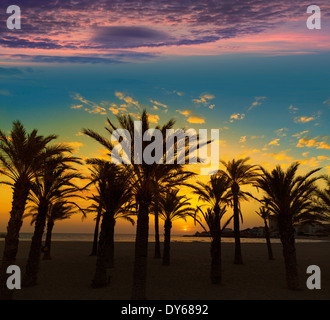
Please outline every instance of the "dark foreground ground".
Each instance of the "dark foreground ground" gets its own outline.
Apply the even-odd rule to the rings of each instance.
[[[234,243],[223,243],[223,284],[219,286],[210,284],[209,278],[210,258],[209,249],[211,244],[195,242],[191,243],[177,242],[171,245],[171,266],[163,267],[160,260],[153,259],[154,243],[149,244],[149,257],[147,292],[149,300],[156,299],[177,300],[252,299],[330,299],[330,242],[304,243],[296,243],[299,272],[302,291],[293,292],[286,289],[283,257],[281,244],[273,244],[275,260],[268,261],[266,244],[250,243],[242,243],[242,250],[244,265],[233,265]],[[90,285],[94,274],[96,258],[90,257],[91,243],[85,242],[54,242],[52,252],[53,260],[40,262],[39,282],[37,286],[15,291],[14,299],[74,299],[78,300],[87,299],[129,299],[131,294],[132,275],[134,251],[134,243],[120,242],[115,244],[115,267],[108,270],[111,277],[111,283],[108,287],[99,289],[92,289]],[[306,272],[308,265],[318,265],[321,269],[321,290],[309,290],[306,286],[306,281],[309,276]],[[24,272],[30,241],[21,241],[17,261],[23,273]],[[2,256],[4,242],[0,241],[0,255]]]

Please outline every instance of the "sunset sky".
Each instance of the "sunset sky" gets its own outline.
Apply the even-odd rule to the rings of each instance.
[[[286,166],[296,160],[302,161],[301,172],[323,166],[322,173],[330,173],[330,139],[329,131],[330,109],[330,3],[326,0],[317,1],[321,11],[321,30],[309,30],[306,25],[308,1],[226,1],[161,1],[89,1],[85,0],[67,1],[19,0],[14,3],[21,7],[22,21],[21,30],[7,30],[6,25],[6,9],[13,2],[5,0],[0,4],[0,129],[9,131],[14,120],[21,120],[29,131],[36,127],[44,135],[54,133],[60,136],[58,141],[68,143],[75,149],[75,155],[83,157],[105,156],[101,146],[81,134],[82,128],[91,128],[103,134],[106,118],[114,120],[117,114],[130,114],[134,117],[146,107],[151,124],[162,124],[172,118],[176,118],[176,128],[220,129],[220,157],[225,160],[249,156],[252,164],[260,164],[271,170],[277,163]],[[92,216],[82,223],[80,216],[58,224],[53,232],[93,232]],[[5,232],[11,203],[11,188],[0,186],[0,232]],[[263,224],[254,212],[258,205],[252,202],[243,206],[244,228]],[[184,222],[176,221],[173,225],[173,233],[196,232],[192,221]],[[133,233],[134,229],[124,221],[117,224],[118,233]],[[28,219],[23,225],[22,231],[32,231]]]

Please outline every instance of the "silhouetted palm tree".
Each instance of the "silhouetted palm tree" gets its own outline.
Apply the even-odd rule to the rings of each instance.
[[[313,209],[312,197],[317,189],[315,182],[321,177],[310,177],[320,169],[313,170],[302,176],[297,176],[297,171],[299,163],[295,162],[284,172],[279,165],[269,173],[265,168],[260,167],[263,173],[256,181],[255,186],[263,190],[269,200],[268,209],[277,216],[279,231],[282,244],[286,271],[286,279],[288,288],[294,290],[298,289],[299,285],[296,254],[293,219]]]
[[[319,208],[319,216],[320,220],[327,221],[329,221],[330,217],[330,176],[328,175],[327,175],[322,176],[322,177],[326,184],[326,186],[323,190],[319,189],[316,191],[317,201],[317,205]]]
[[[226,211],[226,206],[229,202],[229,194],[228,189],[230,189],[230,181],[226,175],[212,175],[209,182],[206,184],[199,181],[193,193],[199,196],[199,200],[206,202],[209,207],[207,211],[202,211],[199,206],[194,219],[202,226],[205,231],[207,231],[197,213],[202,213],[203,220],[207,223],[212,238],[211,247],[211,267],[210,276],[212,284],[220,284],[222,279],[221,264],[221,219]],[[224,227],[230,223],[228,220]]]
[[[162,144],[157,144],[161,149],[160,154],[154,151],[155,157],[153,163],[147,163],[143,156],[145,151],[156,148],[150,130],[148,115],[144,109],[140,117],[141,125],[135,129],[133,118],[129,115],[122,115],[117,117],[119,124],[120,133],[116,126],[108,119],[108,123],[110,127],[105,128],[111,135],[118,139],[123,147],[123,156],[118,156],[118,152],[114,143],[104,138],[93,130],[88,129],[84,129],[83,132],[97,141],[107,149],[111,155],[113,161],[122,161],[127,170],[131,172],[133,181],[131,182],[134,187],[134,196],[137,208],[137,225],[135,247],[135,254],[133,274],[132,299],[136,299],[141,300],[146,298],[147,253],[148,249],[149,213],[153,197],[159,195],[163,188],[168,188],[173,187],[179,184],[184,184],[186,180],[195,174],[191,172],[187,172],[183,170],[183,165],[177,163],[177,151],[176,144],[172,145],[173,154],[169,162],[166,144],[167,130],[172,128],[174,124],[173,119],[161,127],[156,127],[162,134]],[[138,141],[142,144],[136,148],[134,141]]]
[[[191,216],[194,211],[191,207],[189,200],[184,196],[178,196],[179,189],[174,190],[170,190],[160,197],[158,202],[159,214],[160,218],[164,221],[164,238],[163,265],[170,265],[170,254],[171,230],[173,221],[179,219],[186,219],[186,217]]]
[[[114,231],[116,219],[120,215],[129,219],[129,218],[125,212],[128,209],[124,206],[130,203],[132,196],[132,187],[130,183],[131,178],[130,173],[125,167],[114,164],[107,161],[96,159],[89,159],[85,162],[94,166],[91,169],[91,177],[92,183],[97,185],[97,189],[99,193],[98,197],[103,210],[101,227],[98,248],[96,267],[94,278],[91,284],[94,288],[106,286],[108,283],[106,268],[108,263],[113,264],[114,240]]]
[[[225,170],[219,170],[218,174],[226,175],[230,181],[231,185],[231,189],[233,198],[232,201],[233,201],[234,221],[235,252],[235,256],[234,261],[235,264],[241,264],[243,263],[241,251],[240,238],[240,222],[239,224],[240,206],[239,197],[240,191],[240,187],[244,185],[249,185],[253,183],[259,175],[257,166],[248,164],[249,157],[242,159],[236,160],[234,159],[228,162],[222,161],[220,162],[225,166]],[[249,195],[246,191],[244,195]]]
[[[47,216],[50,205],[60,200],[68,199],[74,196],[79,189],[74,183],[74,179],[82,179],[82,176],[70,165],[73,163],[80,164],[79,158],[64,156],[66,155],[59,155],[45,160],[42,165],[41,174],[31,183],[31,192],[29,198],[29,200],[36,205],[35,224],[35,228],[31,243],[29,255],[26,267],[26,271],[22,281],[22,286],[32,286],[36,285],[43,235]]]
[[[51,250],[52,232],[56,221],[60,221],[68,219],[74,214],[81,212],[84,214],[84,211],[75,204],[75,203],[64,200],[60,200],[50,205],[47,216],[46,237],[44,247],[42,248],[43,254],[43,260],[51,260]]]
[[[260,210],[255,212],[263,219],[264,223],[264,228],[265,236],[267,247],[269,260],[273,260],[274,259],[272,249],[270,238],[270,232],[269,227],[267,222],[267,218],[268,220],[270,216],[270,211],[268,207],[269,200],[267,198],[261,201],[265,204],[258,209]]]
[[[102,215],[102,203],[99,196],[93,194],[92,196],[87,197],[88,199],[93,201],[94,203],[87,208],[86,211],[88,213],[95,213],[96,211],[95,223],[94,234],[93,238],[92,251],[90,255],[91,256],[96,256],[97,254],[98,243],[99,227]]]
[[[13,290],[7,290],[6,282],[8,275],[6,271],[9,265],[15,264],[16,255],[18,250],[19,234],[26,203],[30,190],[32,181],[40,171],[43,161],[51,156],[70,150],[71,149],[62,145],[47,146],[50,142],[58,137],[54,135],[50,135],[46,137],[38,135],[38,131],[34,129],[31,133],[27,133],[21,122],[15,121],[12,129],[9,135],[0,130],[0,157],[1,173],[9,178],[10,182],[5,182],[12,185],[13,193],[12,208],[10,212],[10,218],[8,224],[2,261],[0,269],[0,299],[12,299]]]
[[[160,259],[161,257],[160,241],[159,230],[159,210],[156,208],[155,208],[153,213],[154,213],[155,235],[155,247],[154,258],[156,259]]]

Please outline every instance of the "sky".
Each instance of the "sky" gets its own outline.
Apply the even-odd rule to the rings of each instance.
[[[116,121],[116,115],[129,114],[136,118],[145,107],[152,125],[163,124],[173,117],[176,121],[176,128],[219,129],[220,135],[218,142],[221,159],[228,160],[233,158],[250,157],[250,164],[258,164],[270,169],[279,164],[285,168],[294,161],[301,161],[300,173],[322,166],[322,173],[330,173],[330,141],[329,137],[330,91],[330,6],[328,1],[322,0],[317,3],[321,10],[321,29],[308,29],[305,23],[311,14],[305,13],[310,1],[226,1],[158,1],[89,1],[85,0],[65,1],[14,1],[21,9],[21,29],[6,29],[7,8],[13,2],[5,0],[0,4],[0,129],[9,132],[14,120],[21,120],[28,130],[36,128],[44,135],[54,133],[59,135],[58,142],[66,143],[74,148],[74,154],[83,158],[105,156],[104,148],[81,134],[82,128],[89,128],[106,135],[104,128],[106,119]],[[83,220],[78,215],[56,225],[54,232],[93,232],[93,216]],[[0,232],[4,232],[8,221],[11,202],[11,188],[0,185]],[[262,225],[262,221],[255,213],[257,203],[243,203],[244,217],[242,228]],[[173,233],[193,233],[197,230],[192,221],[174,221]],[[126,222],[117,222],[117,233],[133,233],[135,229]],[[26,218],[21,231],[30,233],[33,229]],[[207,177],[201,176],[196,180],[207,181]]]

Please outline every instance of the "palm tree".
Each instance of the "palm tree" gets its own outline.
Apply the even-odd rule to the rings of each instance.
[[[226,206],[229,202],[229,194],[228,190],[230,187],[230,181],[226,175],[212,175],[209,182],[206,184],[199,181],[193,193],[199,196],[198,200],[206,203],[209,207],[206,212],[202,211],[200,207],[196,210],[195,221],[201,225],[205,231],[207,231],[197,214],[197,213],[201,213],[203,218],[207,224],[212,238],[211,247],[211,267],[210,276],[212,284],[220,284],[222,279],[221,268],[221,219],[226,211]],[[230,223],[228,220],[224,227]]]
[[[132,221],[127,215],[128,205],[131,201],[132,193],[132,188],[129,182],[130,180],[130,172],[126,170],[126,168],[103,160],[95,159],[88,159],[85,163],[92,165],[91,172],[91,183],[96,184],[99,193],[98,197],[100,201],[100,205],[104,210],[102,215],[102,219],[98,250],[95,274],[91,285],[95,288],[106,286],[108,282],[106,269],[108,263],[111,267],[113,263],[114,241],[114,231],[116,218],[123,217]]]
[[[157,154],[152,164],[146,162],[142,156],[148,147],[153,147],[152,137],[150,137],[148,115],[144,109],[141,115],[141,126],[136,129],[134,125],[134,119],[129,115],[122,115],[117,117],[122,132],[126,132],[121,136],[121,145],[125,145],[124,156],[124,165],[131,174],[133,189],[137,210],[137,223],[135,247],[135,254],[133,274],[132,299],[139,300],[146,299],[147,256],[148,248],[149,214],[153,197],[157,196],[161,193],[161,189],[175,186],[179,184],[184,184],[186,180],[194,175],[192,172],[187,172],[183,170],[183,165],[176,162],[168,164],[166,144],[166,137],[167,130],[172,128],[174,124],[173,119],[161,127],[156,127],[162,134],[163,139],[161,155]],[[84,134],[88,135],[98,142],[108,150],[110,155],[116,159],[116,145],[92,130],[88,129],[83,129]],[[119,138],[118,130],[116,126],[108,119],[109,128],[105,128],[111,135]],[[141,141],[141,146],[136,149],[133,141]],[[174,145],[174,157],[177,157],[176,149]],[[149,136],[149,140],[144,138]]]
[[[10,182],[5,183],[12,185],[13,193],[12,208],[10,212],[10,218],[8,223],[2,262],[0,269],[0,299],[11,299],[13,291],[7,289],[6,282],[8,276],[6,272],[9,265],[15,264],[15,261],[18,249],[19,235],[26,203],[30,190],[32,181],[40,171],[43,161],[51,156],[70,150],[69,148],[62,145],[56,145],[49,147],[48,144],[58,137],[54,135],[50,135],[46,137],[38,135],[38,132],[35,128],[31,133],[27,133],[24,127],[20,121],[14,121],[12,129],[8,137],[5,132],[0,130],[0,157],[1,173],[9,178]]]
[[[48,210],[47,220],[46,233],[45,245],[43,246],[42,250],[44,254],[43,256],[43,260],[51,260],[51,250],[52,232],[56,221],[66,220],[70,218],[72,214],[75,214],[79,212],[83,212],[81,208],[77,207],[75,203],[60,199],[60,200],[56,202],[51,204]]]
[[[66,156],[62,154],[46,159],[42,165],[41,174],[31,183],[31,193],[28,199],[36,206],[35,223],[35,228],[31,243],[29,255],[26,267],[26,271],[22,281],[22,286],[33,286],[37,284],[37,277],[42,243],[42,239],[46,222],[47,215],[50,205],[58,201],[67,199],[78,195],[74,194],[80,189],[73,182],[74,179],[82,179],[82,177],[79,173],[75,172],[75,169],[69,164],[73,163],[80,164],[78,158]]]
[[[312,197],[317,189],[315,182],[321,177],[310,177],[320,169],[313,170],[302,176],[297,176],[297,171],[299,166],[299,162],[295,162],[289,166],[286,172],[282,170],[280,165],[270,172],[260,166],[263,173],[255,182],[255,186],[261,189],[265,192],[269,202],[268,207],[271,213],[276,215],[277,219],[280,236],[283,248],[283,254],[285,262],[287,287],[290,289],[295,290],[299,288],[299,283],[297,265],[293,220],[309,211],[313,211],[313,206]]]
[[[191,205],[188,199],[184,196],[178,196],[179,189],[174,190],[170,190],[160,197],[158,205],[160,218],[164,221],[164,243],[163,260],[162,264],[166,266],[170,265],[170,245],[172,222],[178,219],[185,219],[193,214],[194,210],[190,207]]]
[[[155,233],[155,247],[154,258],[156,259],[160,259],[161,257],[160,241],[159,230],[159,212],[158,208],[155,208],[154,211],[154,215]]]
[[[318,208],[319,206],[319,214],[320,220],[327,221],[330,219],[330,176],[328,175],[323,175],[323,177],[322,177],[326,184],[326,187],[322,190],[318,189],[316,192],[317,200],[316,199],[317,205]]]
[[[230,180],[232,195],[233,209],[234,213],[233,216],[235,244],[235,253],[234,264],[241,264],[243,263],[241,251],[240,238],[240,225],[239,221],[240,209],[240,200],[239,202],[240,187],[244,185],[248,185],[253,183],[259,175],[257,166],[247,164],[249,158],[246,158],[237,160],[234,159],[228,162],[222,161],[220,162],[225,166],[225,170],[219,170],[217,174],[225,175]],[[250,194],[246,192],[244,194],[250,196]],[[241,190],[241,195],[243,193]]]
[[[270,238],[270,232],[269,227],[267,222],[267,218],[268,220],[270,216],[270,211],[268,207],[269,201],[266,197],[263,201],[264,203],[265,204],[258,209],[260,210],[255,212],[263,219],[264,223],[264,228],[265,236],[267,247],[269,260],[274,260],[271,243]]]
[[[99,227],[101,219],[102,213],[102,204],[99,196],[93,194],[92,196],[87,197],[88,199],[93,201],[94,203],[87,208],[85,212],[90,212],[95,213],[96,211],[95,223],[94,234],[93,238],[92,251],[90,255],[91,256],[96,256],[97,254],[98,243]]]

